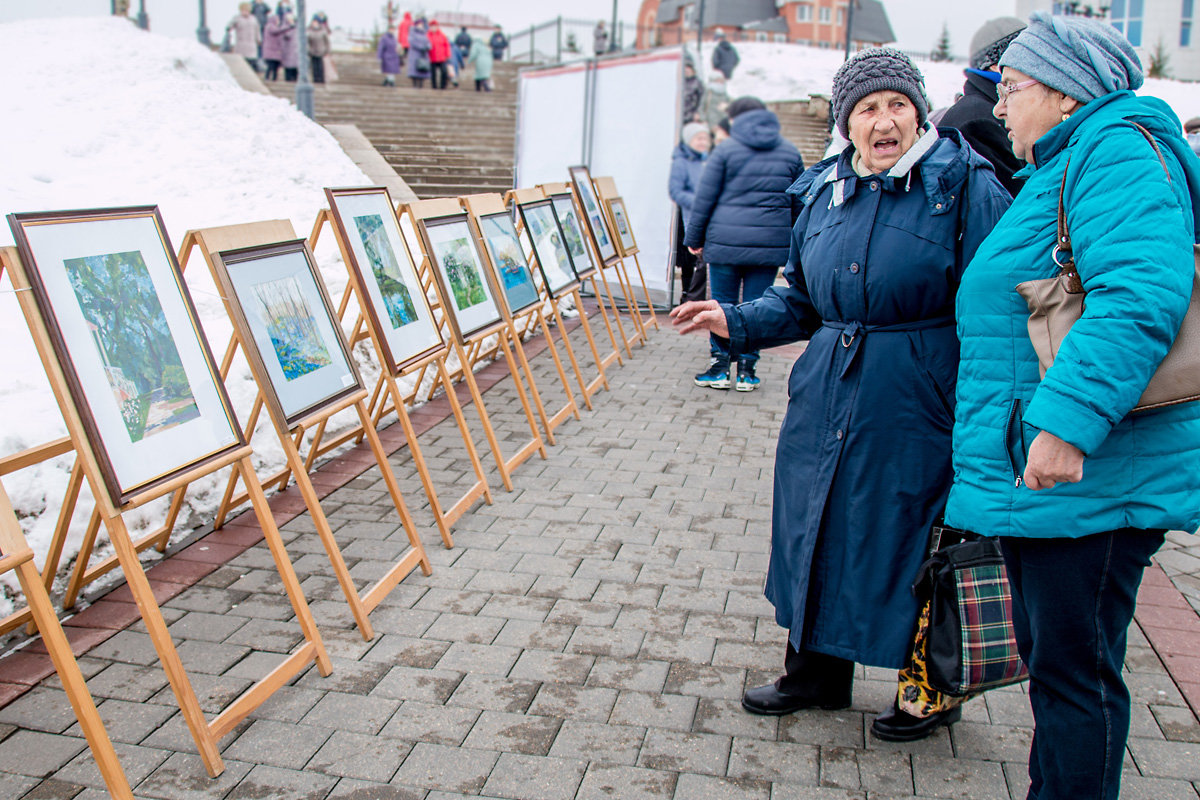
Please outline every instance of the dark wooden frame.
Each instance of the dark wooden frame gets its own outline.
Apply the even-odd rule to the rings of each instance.
[[[243,349],[270,413],[284,423],[283,427],[292,430],[306,418],[316,414],[363,389],[362,377],[346,341],[344,332],[335,312],[326,287],[305,238],[291,241],[218,252],[213,259],[222,292]],[[341,352],[354,378],[354,383],[316,401],[289,415],[284,411],[275,387],[270,378],[263,355],[254,336],[241,299],[238,295],[229,268],[252,263],[260,259],[288,254],[301,254],[304,258],[312,278],[322,299],[322,306],[333,329]]]
[[[498,328],[507,325],[511,317],[503,291],[496,284],[496,277],[493,270],[489,268],[490,261],[481,251],[487,246],[479,241],[469,219],[469,213],[465,212],[444,216],[416,219],[414,224],[429,262],[430,272],[437,284],[443,301],[443,313],[459,343],[465,347],[469,339],[493,332]],[[470,241],[492,294],[493,302],[499,314],[498,318],[469,329],[462,329],[452,299],[452,290],[443,276],[442,267],[436,255],[428,233],[429,228],[447,226],[453,224],[462,224],[468,233]]]
[[[161,216],[157,205],[46,212],[14,213],[7,216],[31,289],[71,395],[70,400],[78,412],[114,507],[120,508],[128,504],[139,505],[157,496],[155,490],[183,473],[202,467],[246,446],[246,440],[220,375]],[[153,219],[173,279],[188,314],[188,322],[196,336],[210,377],[234,436],[232,443],[177,467],[163,474],[129,487],[121,486],[64,337],[49,294],[45,286],[31,245],[25,233],[25,226],[139,218]]]
[[[611,219],[616,236],[614,240],[618,247],[618,251],[625,257],[631,256],[640,252],[627,211],[622,196],[609,198],[604,201]],[[627,246],[617,224],[616,208],[619,206],[626,223],[631,246]]]
[[[607,230],[607,221],[604,207],[599,195],[592,181],[588,167],[581,165],[569,167],[570,182],[574,188],[577,201],[577,211],[583,217],[588,232],[592,239],[603,266],[609,266],[621,258],[616,239],[611,231]],[[587,211],[583,196],[584,188],[590,194],[596,205],[599,212],[600,222],[605,228],[604,232],[608,239],[612,250],[612,256],[607,256],[602,252],[596,229]]]
[[[441,335],[437,320],[424,288],[419,285],[419,262],[414,258],[405,236],[400,228],[395,206],[386,187],[343,187],[325,189],[331,217],[341,240],[345,245],[345,258],[353,280],[356,284],[362,313],[368,317],[372,329],[379,332],[379,344],[385,358],[383,368],[396,378],[411,365],[427,360],[431,356],[446,349],[446,343]],[[420,295],[420,302],[424,303],[439,339],[438,343],[400,362],[396,361],[377,310],[367,289],[367,278],[354,253],[350,238],[336,202],[339,196],[382,194],[387,204],[418,283],[413,292]]]
[[[539,303],[542,299],[535,283],[533,269],[527,258],[512,216],[509,212],[498,212],[489,214],[484,214],[477,217],[478,230],[482,246],[481,250],[487,257],[487,261],[491,269],[495,274],[495,283],[503,294],[505,303],[511,316],[515,316]],[[483,225],[485,221],[496,219],[506,222],[511,230],[512,237],[523,260],[525,270],[529,277],[529,283],[533,290],[533,298],[520,307],[514,307],[510,303],[499,268]]]
[[[582,281],[574,265],[574,259],[567,242],[563,228],[551,199],[547,198],[542,200],[516,205],[521,217],[523,226],[529,239],[534,257],[537,262],[547,294],[554,299],[570,294],[578,289],[581,285]],[[575,278],[557,289],[552,286],[543,264],[543,256],[538,250],[536,240],[533,235],[527,216],[526,209],[548,207],[553,218],[568,259],[571,272]]]
[[[586,239],[590,234],[586,228],[580,228],[578,232],[583,243],[584,254],[587,254],[590,266],[581,271],[575,260],[574,254],[571,254],[573,267],[581,282],[595,275],[600,266],[592,261],[591,251],[588,247]],[[578,218],[580,213],[575,204],[574,194],[568,192],[552,194],[548,198],[552,204],[556,201],[561,201],[570,205]],[[558,214],[556,206],[555,213],[565,237],[565,230],[566,222]],[[568,244],[568,253],[570,249]]]

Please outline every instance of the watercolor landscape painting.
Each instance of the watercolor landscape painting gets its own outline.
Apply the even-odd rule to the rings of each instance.
[[[64,259],[67,275],[100,356],[131,443],[200,417],[200,412],[146,264],[140,251]]]
[[[258,302],[257,312],[266,328],[284,377],[289,381],[294,380],[332,363],[329,351],[322,339],[316,320],[304,296],[300,283],[293,277],[289,276],[276,280],[263,282],[253,286],[254,296]]]
[[[459,237],[436,243],[435,248],[438,259],[449,282],[456,308],[462,310],[484,303],[488,299],[483,284],[483,279],[479,271],[469,238]]]
[[[481,228],[491,256],[499,274],[505,295],[513,312],[522,309],[538,300],[538,292],[512,220],[507,214],[499,214],[480,219]]]
[[[417,320],[417,313],[410,290],[405,282],[395,253],[387,236],[382,217],[376,214],[353,217],[388,314],[389,320],[393,328],[398,329]]]

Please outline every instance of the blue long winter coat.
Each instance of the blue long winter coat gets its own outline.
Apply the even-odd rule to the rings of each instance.
[[[808,346],[793,367],[788,384],[789,402],[777,445],[770,561],[765,591],[793,645],[870,665],[895,668],[907,664],[918,608],[910,589],[925,553],[931,524],[942,508],[949,485],[958,343],[953,324],[955,290],[965,265],[1011,201],[986,161],[964,144],[957,131],[929,132],[909,151],[913,156],[932,143],[907,175],[858,177],[851,165],[852,148],[811,168],[791,187],[804,204],[792,235],[785,287],[774,287],[754,303],[725,307],[735,353],[809,338]]]
[[[1027,537],[1077,537],[1124,527],[1196,530],[1200,523],[1200,402],[1129,415],[1173,339],[1188,306],[1194,270],[1193,249],[1200,198],[1200,164],[1181,135],[1179,120],[1163,102],[1122,91],[1091,101],[1035,142],[1027,183],[1006,216],[980,248],[965,275],[959,296],[959,332],[963,342],[955,436],[955,480],[947,512],[949,523],[985,534]],[[1087,294],[1084,316],[1073,325],[1043,381],[1026,331],[1027,305],[1014,289],[1016,283],[1057,274],[1051,259],[1059,185],[1069,158],[1064,202],[1077,265]],[[1086,454],[1082,481],[1035,492],[1018,483],[1032,439],[1043,429],[1075,445]],[[1125,120],[1134,119],[1155,134],[1171,170],[1170,184],[1150,144]]]
[[[804,169],[798,149],[781,136],[779,123],[775,113],[765,110],[756,110],[739,114],[732,122],[731,136],[711,151],[693,203],[691,219],[688,223],[684,243],[688,247],[704,247],[704,259],[711,264],[729,266],[778,266],[786,262],[794,214],[792,197],[786,191]]]
[[[688,222],[700,178],[706,163],[706,154],[699,153],[681,141],[673,151],[669,182],[669,195],[680,209],[685,227]]]
[[[400,70],[400,60],[396,38],[391,32],[384,32],[379,39],[377,47],[377,57],[380,62],[381,72],[388,75],[397,75]]]
[[[428,60],[432,46],[428,36],[426,28],[422,25],[415,23],[409,31],[409,38],[406,67],[406,73],[409,78],[425,79],[431,77],[431,65],[422,70],[418,66],[418,61],[422,56]]]

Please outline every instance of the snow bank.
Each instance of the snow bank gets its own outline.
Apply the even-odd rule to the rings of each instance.
[[[307,236],[328,186],[366,185],[367,179],[327,132],[280,99],[239,89],[219,56],[193,42],[149,34],[113,17],[25,21],[0,25],[0,74],[4,75],[5,124],[0,129],[0,213],[133,205],[159,204],[174,247],[178,247],[187,229],[276,218],[290,218],[298,234]],[[0,454],[7,455],[62,435],[66,431],[7,279],[0,286],[0,373]],[[46,552],[67,482],[70,458],[60,459],[2,478],[39,559]],[[220,359],[231,328],[203,260],[195,257],[185,273],[211,346]],[[197,525],[210,522],[224,487],[224,474],[193,485],[183,519]],[[333,296],[339,297],[347,279],[331,235],[325,235],[317,256]],[[246,364],[239,360],[227,385],[240,418],[245,421],[256,390]],[[261,427],[253,442],[259,464],[282,465],[282,453],[273,433]],[[161,503],[131,514],[130,522],[142,529],[162,523]],[[75,555],[91,503],[84,502],[76,518],[64,563]],[[0,225],[0,244],[12,244],[11,231]],[[0,597],[0,614],[8,613],[9,602]],[[373,365],[359,360],[369,380]]]
[[[788,44],[745,42],[736,45],[742,59],[728,86],[730,96],[754,95],[767,102],[807,99],[810,94],[830,94],[834,74],[843,62],[843,52]],[[925,76],[927,93],[934,108],[945,107],[953,103],[964,82],[963,65],[959,63],[941,63],[917,60],[917,65]],[[1200,115],[1200,84],[1170,80],[1148,79],[1138,94],[1158,97],[1169,104],[1182,121]],[[711,48],[706,45],[701,61],[704,73],[703,80],[711,73]]]

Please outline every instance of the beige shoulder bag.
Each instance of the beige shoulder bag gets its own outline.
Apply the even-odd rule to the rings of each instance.
[[[1058,198],[1057,221],[1058,239],[1053,251],[1054,262],[1059,266],[1059,274],[1051,278],[1028,281],[1018,284],[1015,288],[1029,306],[1028,334],[1038,357],[1042,378],[1053,363],[1062,341],[1083,312],[1086,294],[1074,262],[1063,199],[1066,177],[1065,168]],[[1193,245],[1196,266],[1190,304],[1173,345],[1157,369],[1133,411],[1139,412],[1200,399],[1200,245]],[[1150,132],[1136,123],[1132,123],[1153,147],[1165,172],[1167,167],[1162,153]]]

